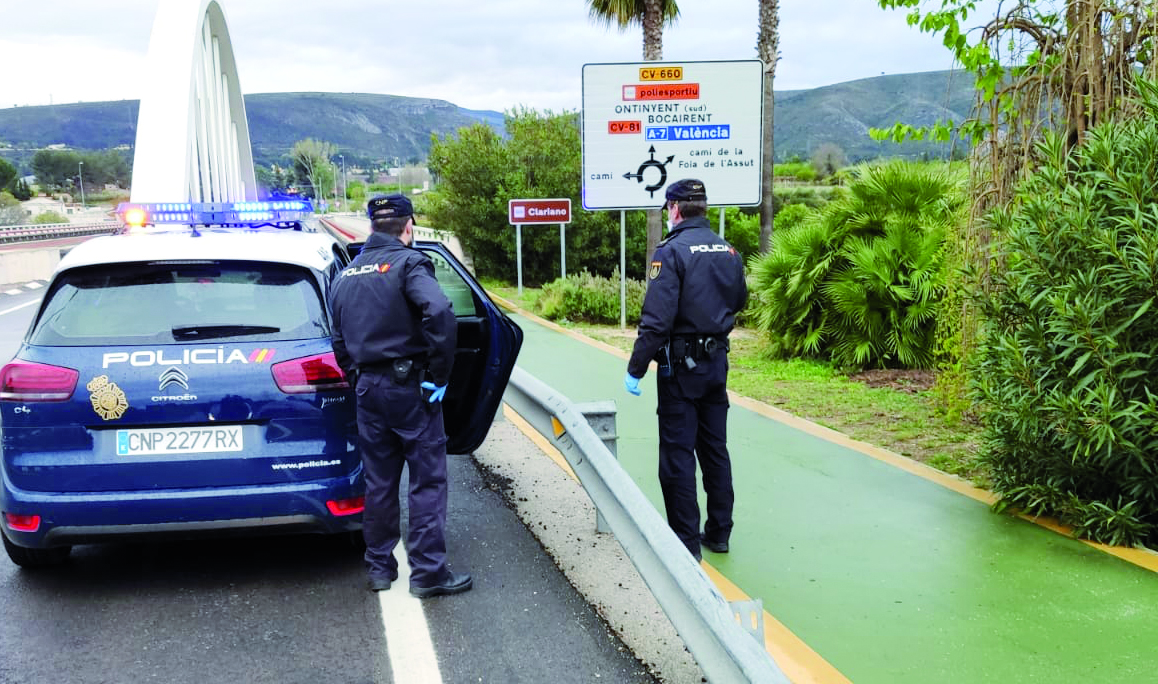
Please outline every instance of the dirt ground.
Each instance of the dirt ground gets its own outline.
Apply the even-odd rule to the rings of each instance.
[[[937,376],[930,370],[908,370],[878,369],[863,371],[851,374],[849,378],[855,381],[861,382],[870,387],[884,387],[913,394],[930,389],[935,382]]]

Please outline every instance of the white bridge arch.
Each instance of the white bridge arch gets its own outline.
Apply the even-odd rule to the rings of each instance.
[[[147,61],[143,74],[144,89],[140,102],[133,171],[131,202],[226,202],[258,199],[249,132],[234,56],[223,9],[217,0],[163,0],[159,5],[150,40]]]

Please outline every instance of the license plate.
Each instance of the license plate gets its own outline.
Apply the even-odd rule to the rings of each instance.
[[[116,449],[118,456],[125,456],[164,454],[186,454],[242,451],[242,426],[215,426],[213,427],[141,429],[117,430]]]

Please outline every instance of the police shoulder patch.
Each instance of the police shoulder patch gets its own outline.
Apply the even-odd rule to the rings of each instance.
[[[649,273],[649,279],[655,279],[659,276],[662,266],[662,261],[653,261],[650,266]]]

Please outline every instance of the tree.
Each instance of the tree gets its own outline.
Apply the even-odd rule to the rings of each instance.
[[[762,134],[764,141],[762,185],[761,192],[759,245],[761,253],[766,253],[769,249],[774,222],[775,208],[773,196],[774,162],[774,82],[776,63],[778,59],[778,0],[760,0],[760,25],[757,44],[757,52],[764,65],[764,114]]]
[[[517,110],[506,115],[506,138],[484,124],[477,124],[441,138],[433,136],[428,163],[439,184],[425,196],[423,211],[432,228],[453,231],[472,258],[477,275],[513,281],[517,272],[514,229],[508,221],[508,200],[515,198],[571,198],[573,207],[572,222],[566,226],[567,273],[586,271],[609,277],[619,263],[618,219],[607,212],[589,212],[581,210],[581,148],[579,125],[576,114],[541,114],[532,110]],[[550,281],[559,275],[559,232],[556,225],[522,227],[524,280],[533,285]],[[638,265],[632,270],[637,278],[643,277],[645,240],[643,212],[629,212],[627,263]]]
[[[826,142],[818,147],[811,157],[811,164],[819,177],[826,178],[833,175],[847,164],[847,159],[842,149],[834,143]]]
[[[309,194],[317,200],[323,199],[332,187],[334,179],[331,163],[331,157],[336,154],[336,147],[331,143],[308,138],[294,143],[290,155],[294,164],[295,175],[311,188]]]
[[[643,60],[648,61],[662,60],[662,33],[664,24],[672,25],[680,13],[676,0],[587,0],[591,16],[596,22],[608,26],[615,25],[622,32],[635,25],[643,26]],[[647,215],[647,241],[646,260],[649,261],[662,235],[661,210],[648,210]]]
[[[6,160],[0,157],[0,189],[7,188],[11,185],[16,178],[18,174],[16,167]]]
[[[38,150],[31,159],[31,166],[38,183],[41,187],[50,191],[75,187],[79,173],[79,164],[82,159],[77,152],[69,150]]]
[[[0,226],[15,225],[20,225],[25,223],[28,217],[28,213],[10,193],[4,191],[0,191]]]
[[[10,193],[20,202],[27,201],[32,198],[32,192],[26,181],[22,179],[16,179],[11,185]]]

